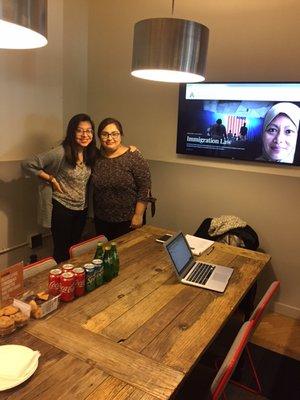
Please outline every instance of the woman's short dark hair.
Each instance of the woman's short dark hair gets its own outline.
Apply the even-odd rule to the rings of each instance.
[[[68,163],[75,168],[78,156],[78,146],[76,142],[76,131],[81,121],[82,122],[89,122],[92,127],[94,133],[95,127],[94,123],[89,115],[82,113],[76,115],[71,118],[69,122],[67,127],[66,136],[62,143],[65,151],[65,157]],[[97,153],[96,140],[93,132],[92,142],[83,150],[83,159],[86,165],[93,167]]]
[[[103,119],[100,123],[98,129],[98,136],[100,139],[100,135],[101,133],[107,125],[111,124],[115,124],[121,135],[122,137],[123,135],[123,128],[121,122],[114,118],[110,117]]]

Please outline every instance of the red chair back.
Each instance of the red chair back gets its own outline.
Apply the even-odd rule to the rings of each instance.
[[[262,298],[253,312],[249,319],[250,320],[254,321],[254,329],[256,328],[261,319],[262,315],[270,301],[273,296],[278,289],[280,285],[280,281],[274,281],[269,287],[268,289]]]
[[[220,397],[224,390],[231,376],[234,371],[242,353],[247,343],[253,328],[254,322],[252,321],[248,321],[243,324],[238,333],[220,368],[211,385],[210,389],[210,393],[212,400],[216,400]]]
[[[73,258],[85,253],[94,248],[96,252],[97,243],[102,242],[100,243],[104,243],[107,242],[107,238],[103,235],[98,235],[100,236],[97,236],[87,240],[71,246],[69,250],[70,258]]]
[[[51,270],[49,269],[54,268],[58,265],[57,264],[53,257],[48,257],[34,263],[24,266],[23,271],[24,278],[27,278],[33,276],[42,271],[47,270]]]

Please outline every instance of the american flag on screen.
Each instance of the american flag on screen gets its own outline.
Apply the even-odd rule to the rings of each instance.
[[[232,134],[236,134],[238,136],[240,132],[240,129],[246,121],[246,117],[231,116],[229,115],[227,119],[227,127],[226,132],[227,130],[227,134],[231,131]]]

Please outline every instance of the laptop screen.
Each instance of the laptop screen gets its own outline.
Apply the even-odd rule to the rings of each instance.
[[[171,258],[176,269],[178,274],[180,274],[184,269],[190,261],[193,256],[190,250],[182,233],[181,233],[177,235],[168,243],[165,246]]]

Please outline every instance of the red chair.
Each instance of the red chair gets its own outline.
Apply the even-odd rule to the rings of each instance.
[[[251,333],[253,325],[253,321],[246,321],[240,328],[223,361],[220,366],[214,369],[204,364],[200,361],[190,373],[185,382],[184,381],[176,393],[174,400],[210,399],[215,400],[219,399],[221,397],[226,398],[224,391],[229,381],[231,376],[235,369],[246,345]]]
[[[253,329],[251,334],[253,334],[259,323],[262,317],[263,313],[270,302],[273,296],[278,289],[280,285],[280,281],[274,281],[270,286],[260,301],[250,317],[249,321],[253,322]],[[257,389],[254,389],[239,382],[235,381],[231,381],[233,384],[253,393],[258,394],[262,394],[262,390],[258,375],[254,365],[253,359],[248,345],[247,344],[245,349],[247,357],[251,370],[254,379],[257,387]]]
[[[107,238],[103,235],[98,235],[100,236],[97,236],[82,242],[74,245],[70,247],[69,251],[70,257],[71,258],[77,257],[93,249],[96,251],[97,243],[103,243],[107,242]]]
[[[58,265],[57,264],[53,257],[48,257],[41,260],[31,264],[24,266],[23,271],[23,273],[24,279],[35,275],[42,271],[47,270],[51,270],[49,269],[54,268]]]
[[[256,328],[259,323],[261,319],[262,315],[270,301],[273,296],[278,289],[280,285],[280,281],[274,281],[269,287],[268,289],[255,309],[251,315],[249,319],[254,321],[254,329]]]
[[[252,321],[248,321],[243,324],[238,333],[226,356],[217,373],[210,387],[210,396],[212,400],[217,400],[222,395],[225,400],[226,398],[224,391],[228,382],[229,381],[246,346],[253,328],[254,322]]]

